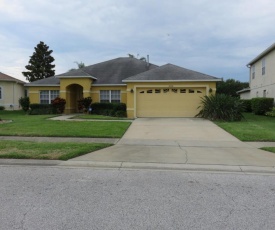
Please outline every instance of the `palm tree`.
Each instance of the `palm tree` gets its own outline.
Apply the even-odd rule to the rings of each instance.
[[[85,64],[81,61],[80,63],[76,61],[73,63],[76,63],[78,67],[78,69],[84,68],[85,66]],[[77,69],[73,68],[68,71],[69,72]]]
[[[76,61],[75,60],[76,65],[77,63],[78,69],[84,68],[85,66],[85,64],[81,61],[80,63]]]
[[[138,53],[136,58],[136,56],[132,54],[128,54],[128,56],[131,58],[135,58],[146,62],[147,61],[145,57],[138,58],[139,54]]]

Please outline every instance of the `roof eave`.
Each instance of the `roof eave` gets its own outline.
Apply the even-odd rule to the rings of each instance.
[[[54,76],[57,78],[90,78],[96,80],[97,80],[97,78],[92,76]]]
[[[251,90],[250,88],[247,88],[240,90],[236,92],[238,94],[248,92],[252,91]]]
[[[130,82],[128,83],[133,82],[215,82],[222,81],[222,79],[201,79],[199,80],[124,80],[121,82],[127,82],[125,83]]]
[[[24,84],[24,86],[29,87],[58,87],[61,85],[59,84],[34,84],[26,83],[28,84]]]
[[[17,83],[20,84],[25,84],[25,82],[22,82],[18,80],[14,80],[4,79],[0,79],[0,81],[11,82]]]
[[[91,86],[125,86],[128,84],[94,84]]]
[[[273,44],[261,53],[247,64],[246,66],[249,67],[263,57],[270,52],[275,49],[275,43]]]

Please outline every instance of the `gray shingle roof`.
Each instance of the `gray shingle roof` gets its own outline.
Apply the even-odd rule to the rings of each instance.
[[[146,81],[220,81],[220,79],[215,77],[184,68],[171,64],[167,64],[151,70],[150,70],[146,72],[135,75],[128,78],[123,81],[124,82]]]
[[[96,79],[93,83],[93,85],[106,84],[124,84],[122,80],[131,76],[156,68],[157,66],[150,63],[148,67],[146,62],[135,58],[126,57],[122,57],[107,61],[84,67],[84,68],[74,70],[52,77],[40,80],[26,84],[26,86],[39,85],[46,85],[59,84],[60,82],[59,77],[72,77],[87,76],[92,77]]]
[[[119,58],[107,61],[86,67],[82,69],[84,71],[97,78],[97,79],[98,80],[94,81],[94,85],[101,84],[122,84],[122,80],[129,77],[137,74],[157,67],[156,65],[150,64],[147,67],[147,63],[143,61],[133,58],[125,57],[123,58]]]
[[[168,64],[158,67],[157,65],[151,64],[148,66],[146,62],[137,59],[135,58],[126,57],[122,58],[118,58],[103,62],[88,66],[80,69],[74,70],[58,75],[40,80],[36,81],[26,84],[26,86],[37,86],[60,85],[60,77],[91,77],[95,79],[93,85],[108,85],[126,84],[123,82],[134,81],[186,81],[190,80],[197,81],[201,80],[210,81],[219,81],[220,79],[215,77],[194,71],[177,66],[176,65]]]
[[[83,70],[84,68],[80,69],[77,69],[71,70],[65,73],[58,75],[56,75],[56,77],[60,77],[64,76],[68,77],[72,76],[70,77],[77,77],[81,76],[82,77],[87,76],[92,77],[91,74],[88,73]]]
[[[43,85],[47,86],[52,85],[57,85],[57,87],[60,83],[60,79],[54,76],[53,77],[49,77],[44,79],[39,80],[25,84],[25,86],[43,86]]]

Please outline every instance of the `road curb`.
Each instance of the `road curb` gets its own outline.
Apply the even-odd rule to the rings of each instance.
[[[51,160],[42,160],[20,159],[0,159],[0,165],[13,166],[11,165],[32,166],[46,166],[69,167],[84,167],[99,168],[122,169],[139,169],[162,170],[177,170],[188,171],[211,172],[226,172],[249,173],[262,173],[275,174],[275,167],[259,166],[248,166],[226,165],[211,165],[189,164],[176,164],[154,163],[148,163],[126,162],[111,162],[89,161],[77,161],[71,160],[67,161]]]
[[[35,166],[54,166],[58,165],[64,161],[56,160],[41,160],[23,159],[0,159],[0,165],[18,165]]]
[[[275,173],[275,167],[270,167],[248,166],[242,166],[220,165],[209,165],[187,164],[174,164],[152,163],[144,163],[122,162],[110,162],[88,161],[66,161],[59,164],[59,166],[72,167],[83,167],[106,168],[130,169],[139,169],[172,170],[195,171],[201,171],[228,172],[251,173]]]

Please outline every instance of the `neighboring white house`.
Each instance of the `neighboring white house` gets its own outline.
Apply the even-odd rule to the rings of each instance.
[[[20,97],[24,97],[25,95],[25,90],[24,86],[25,82],[7,75],[0,72],[0,106],[4,106],[6,110],[16,110],[20,109],[19,102]]]
[[[245,89],[238,91],[242,99],[249,99],[257,97],[264,97],[275,98],[275,43],[269,47],[248,63],[247,66],[250,70],[250,77],[249,84],[250,88]]]

